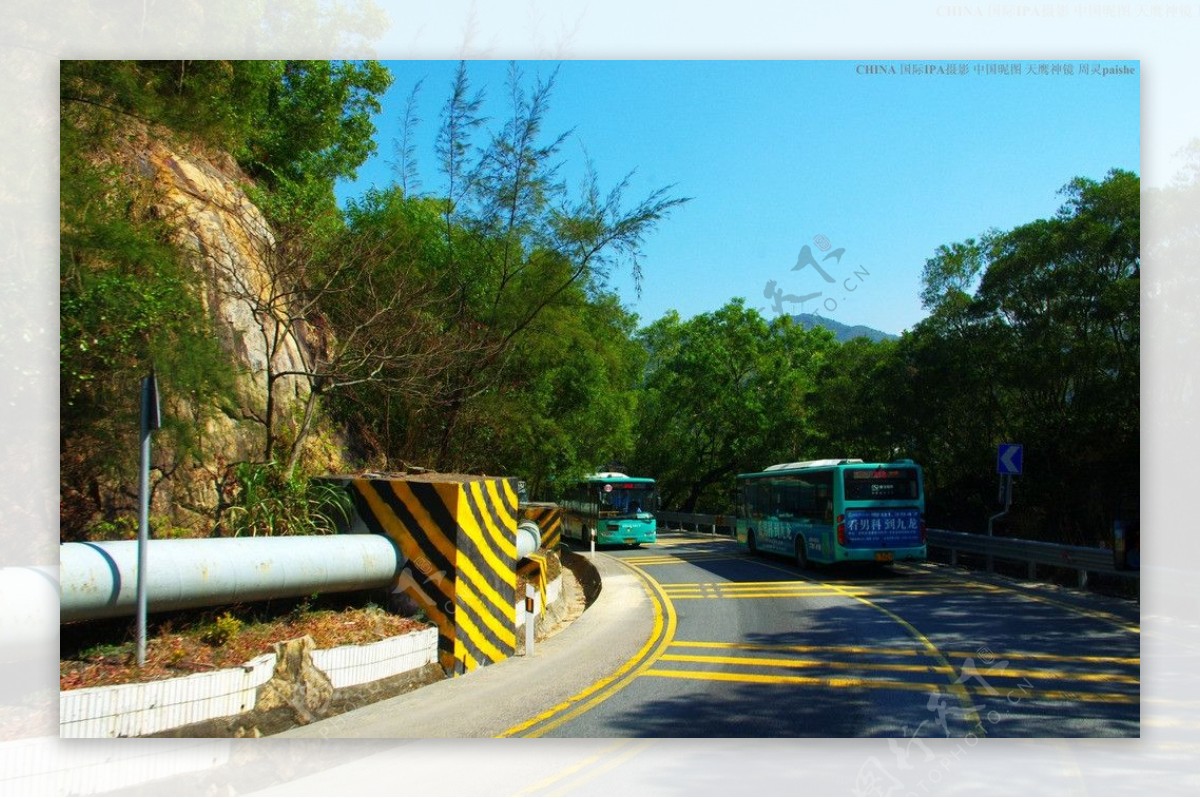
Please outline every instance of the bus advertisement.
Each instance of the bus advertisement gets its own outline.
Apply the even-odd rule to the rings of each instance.
[[[635,546],[654,543],[656,539],[656,523],[654,513],[657,509],[657,497],[654,479],[640,477],[632,477],[616,472],[602,472],[588,476],[568,490],[562,502],[564,535],[578,539],[582,543],[589,542],[594,533],[596,545],[623,544]]]
[[[778,464],[757,472],[738,475],[737,541],[753,554],[762,551],[793,557],[801,569],[812,563],[862,562],[888,564],[898,561],[918,561],[926,558],[924,485],[921,468],[909,459],[885,463],[868,463],[855,459],[833,459]]]

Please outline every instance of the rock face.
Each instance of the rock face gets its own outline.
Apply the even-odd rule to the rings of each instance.
[[[276,668],[272,679],[260,688],[256,711],[268,714],[282,710],[289,716],[293,725],[304,725],[327,715],[334,691],[328,677],[313,665],[312,652],[316,647],[313,638],[307,637],[275,644],[274,648],[277,656]]]
[[[159,198],[153,210],[173,226],[175,241],[207,281],[205,304],[224,346],[247,370],[240,383],[250,407],[265,407],[267,363],[272,360],[275,371],[303,371],[306,367],[306,350],[288,328],[278,329],[279,299],[283,288],[273,283],[267,264],[275,253],[276,239],[260,210],[249,199],[238,183],[249,182],[231,160],[224,165],[224,171],[202,157],[174,152],[158,140],[150,139],[140,156],[142,173],[152,175],[155,193]],[[304,398],[308,391],[307,380],[287,376],[280,381],[284,401]],[[281,343],[271,353],[267,344],[278,336]]]
[[[312,348],[297,338],[295,327],[277,322],[285,310],[279,298],[284,288],[273,283],[269,267],[278,254],[277,238],[264,217],[241,187],[251,182],[229,155],[193,153],[143,128],[131,129],[115,156],[124,170],[138,179],[150,199],[147,212],[167,222],[174,242],[203,278],[203,304],[218,339],[234,364],[237,408],[190,403],[176,398],[162,410],[195,425],[203,454],[200,461],[184,462],[171,451],[155,450],[154,463],[167,465],[155,487],[152,513],[183,527],[201,528],[212,523],[223,494],[228,494],[229,463],[261,459],[264,446],[268,364],[277,372],[305,372]],[[310,392],[307,377],[287,376],[274,382],[276,430],[288,433]]]

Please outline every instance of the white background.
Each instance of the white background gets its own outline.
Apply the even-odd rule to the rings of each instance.
[[[933,761],[915,750],[906,772],[885,740],[425,741],[57,741],[57,603],[52,587],[21,589],[30,619],[18,629],[0,629],[0,794],[203,794],[216,782],[224,793],[289,792],[289,781],[304,777],[303,790],[321,794],[877,794],[1192,794],[1200,792],[1200,699],[1193,674],[1199,672],[1193,470],[1198,447],[1195,411],[1200,195],[1179,151],[1200,134],[1196,81],[1200,2],[1018,2],[798,3],[747,1],[727,5],[619,0],[596,2],[391,2],[364,14],[357,3],[174,0],[8,2],[0,19],[0,169],[0,442],[5,469],[0,485],[0,566],[24,572],[57,564],[57,266],[58,60],[64,58],[263,58],[268,57],[493,58],[1072,59],[1140,59],[1142,77],[1143,189],[1155,189],[1143,205],[1143,589],[1142,740],[930,741]],[[870,781],[877,765],[897,778],[891,782]]]

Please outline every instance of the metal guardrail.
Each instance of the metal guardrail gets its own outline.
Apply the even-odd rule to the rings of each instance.
[[[722,528],[728,531],[724,533],[732,535],[735,521],[735,516],[723,515],[693,514],[660,511],[655,513],[657,523],[670,527],[673,525],[681,530],[690,528],[694,531],[707,531],[713,534],[719,534],[718,529]]]
[[[987,570],[993,570],[994,558],[1027,563],[1029,579],[1036,579],[1037,565],[1071,568],[1077,571],[1079,587],[1086,587],[1089,573],[1100,573],[1135,579],[1140,579],[1140,571],[1117,569],[1112,549],[1084,547],[1011,538],[996,537],[930,528],[927,532],[927,546],[949,550],[951,565],[958,565],[958,553],[963,552],[985,556]]]
[[[1076,569],[1080,588],[1086,586],[1089,573],[1099,573],[1134,579],[1140,579],[1139,571],[1118,569],[1114,560],[1114,552],[1109,549],[1075,546],[1011,538],[996,537],[939,529],[927,529],[927,546],[948,551],[951,565],[957,565],[959,552],[984,556],[987,571],[994,570],[994,559],[1027,563],[1029,579],[1036,579],[1037,565]],[[732,534],[736,519],[730,515],[691,514],[660,511],[656,513],[657,522],[669,528],[689,529],[717,534]]]

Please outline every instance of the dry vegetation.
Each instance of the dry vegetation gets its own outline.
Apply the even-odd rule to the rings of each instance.
[[[426,628],[425,621],[393,614],[371,603],[364,606],[314,606],[311,601],[300,601],[286,608],[236,607],[221,611],[176,615],[153,623],[148,631],[145,666],[139,667],[136,662],[136,635],[133,620],[63,626],[60,658],[60,689],[65,690],[170,678],[236,666],[272,651],[274,643],[310,635],[319,648],[368,643]]]

